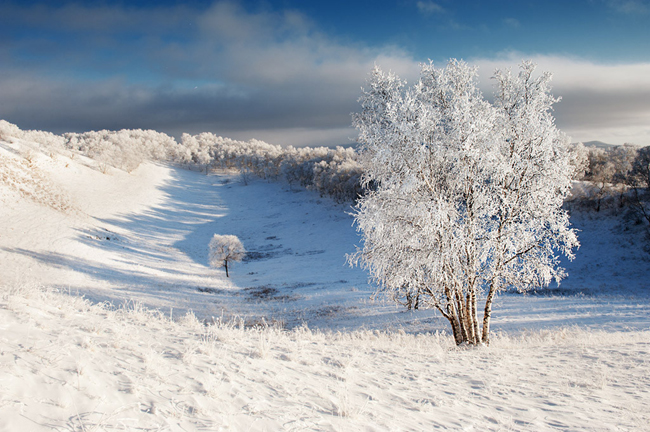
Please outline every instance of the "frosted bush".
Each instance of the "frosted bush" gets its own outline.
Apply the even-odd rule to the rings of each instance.
[[[166,134],[150,130],[121,130],[116,132],[106,130],[81,133],[67,133],[63,135],[66,147],[71,150],[77,151],[106,165],[111,166],[130,172],[137,168],[141,163],[147,160],[156,161],[166,161],[185,160],[186,156],[174,139]]]
[[[11,137],[18,138],[22,138],[23,133],[17,125],[8,122],[4,120],[0,120],[0,140],[6,140]]]
[[[31,157],[32,161],[25,159],[16,159],[0,155],[0,184],[3,184],[14,190],[22,196],[40,204],[44,205],[63,212],[67,212],[72,210],[72,205],[69,198],[54,184],[49,179],[46,174],[33,163],[33,152]]]
[[[54,151],[59,151],[65,149],[65,140],[62,136],[54,134],[50,132],[37,130],[29,130],[23,132],[22,139],[40,144],[47,150]]]

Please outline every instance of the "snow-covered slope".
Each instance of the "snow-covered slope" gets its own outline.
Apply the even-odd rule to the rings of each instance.
[[[363,271],[346,266],[345,257],[358,241],[348,209],[308,191],[289,189],[287,185],[254,181],[244,186],[236,174],[206,175],[174,167],[144,164],[130,174],[112,168],[106,174],[91,160],[69,154],[42,152],[36,144],[15,140],[0,145],[0,430],[415,430],[435,428],[501,430],[644,430],[650,422],[645,406],[650,402],[648,354],[650,347],[650,266],[639,234],[622,230],[616,218],[575,216],[582,246],[574,263],[566,263],[570,277],[559,287],[532,295],[505,294],[498,298],[494,314],[495,339],[489,349],[457,350],[447,334],[447,323],[432,311],[406,311],[380,299],[374,302]],[[232,266],[230,279],[222,269],[208,268],[208,242],[213,234],[236,234],[250,253],[244,262]]]
[[[98,289],[105,285],[102,280],[83,271],[83,261],[94,262],[97,269],[107,268],[110,252],[95,247],[93,241],[99,241],[103,235],[102,218],[119,218],[125,215],[143,211],[163,201],[163,193],[159,188],[169,176],[170,169],[151,165],[142,165],[136,172],[129,174],[114,169],[103,175],[94,162],[78,155],[73,158],[59,153],[42,154],[36,145],[17,140],[14,144],[0,141],[0,179],[4,176],[5,181],[0,181],[0,216],[3,222],[0,231],[0,249],[3,254],[0,270],[4,283],[37,282],[52,286],[65,286],[73,289],[92,286]]]
[[[302,327],[290,332],[223,325],[205,326],[191,316],[173,321],[136,307],[114,311],[91,305],[77,298],[25,288],[3,295],[0,305],[0,431],[162,431],[306,431],[378,431],[465,430],[570,431],[648,430],[650,390],[647,357],[650,349],[649,332],[587,332],[579,329],[533,332],[519,338],[495,336],[489,349],[455,349],[449,336],[361,331],[322,334]]]

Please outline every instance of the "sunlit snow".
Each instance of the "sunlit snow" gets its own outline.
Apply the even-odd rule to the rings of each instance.
[[[114,168],[103,174],[95,161],[79,155],[42,153],[37,145],[15,139],[0,143],[0,202],[0,431],[101,430],[430,430],[435,428],[489,430],[647,430],[650,419],[647,409],[650,399],[650,265],[640,234],[622,229],[617,219],[585,213],[572,216],[582,245],[573,262],[566,264],[569,276],[561,285],[527,295],[503,294],[496,299],[493,320],[494,338],[489,348],[456,349],[445,320],[432,311],[408,311],[373,296],[364,271],[346,266],[345,254],[354,252],[358,240],[348,206],[288,184],[253,180],[244,185],[237,173],[204,173],[146,162],[130,174]],[[229,268],[230,276],[208,265],[208,243],[214,234],[236,235],[249,253],[247,258]],[[8,184],[20,174],[23,188]]]

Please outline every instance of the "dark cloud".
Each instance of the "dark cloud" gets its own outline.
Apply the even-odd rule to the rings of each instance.
[[[74,129],[135,127],[164,129],[168,127],[178,128],[185,125],[213,123],[215,127],[221,128],[226,126],[232,129],[285,127],[326,127],[349,123],[349,114],[355,107],[355,97],[351,98],[346,107],[345,101],[328,98],[318,92],[281,92],[270,90],[252,91],[250,95],[241,96],[229,94],[227,89],[215,88],[177,89],[140,87],[127,85],[119,81],[92,83],[54,82],[21,80],[17,78],[0,87],[5,102],[0,109],[3,116],[27,127],[37,127],[40,122],[49,129],[61,129],[61,124]],[[328,88],[321,88],[324,94]]]
[[[41,3],[32,5],[28,5],[18,2],[14,3],[4,2],[0,7],[3,23],[12,27],[19,27],[37,29],[41,31],[52,30],[76,34],[80,32],[87,34],[107,34],[114,35],[126,32],[140,34],[169,34],[176,33],[180,30],[187,30],[201,10],[195,9],[185,6],[141,7],[126,7],[97,2],[96,4],[66,3],[56,6]]]

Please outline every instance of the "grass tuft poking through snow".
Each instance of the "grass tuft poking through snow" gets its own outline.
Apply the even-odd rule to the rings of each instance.
[[[241,321],[203,323],[190,313],[171,321],[169,315],[129,302],[116,308],[34,285],[1,287],[0,382],[4,383],[0,401],[0,430],[127,430],[427,430],[437,427],[456,429],[473,425],[484,430],[575,430],[644,429],[650,422],[646,407],[650,399],[650,370],[647,360],[650,349],[650,331],[611,332],[588,331],[577,327],[495,335],[490,348],[458,349],[445,333],[421,334],[371,330],[343,332],[315,331],[305,326],[288,331],[272,325],[245,326]]]

